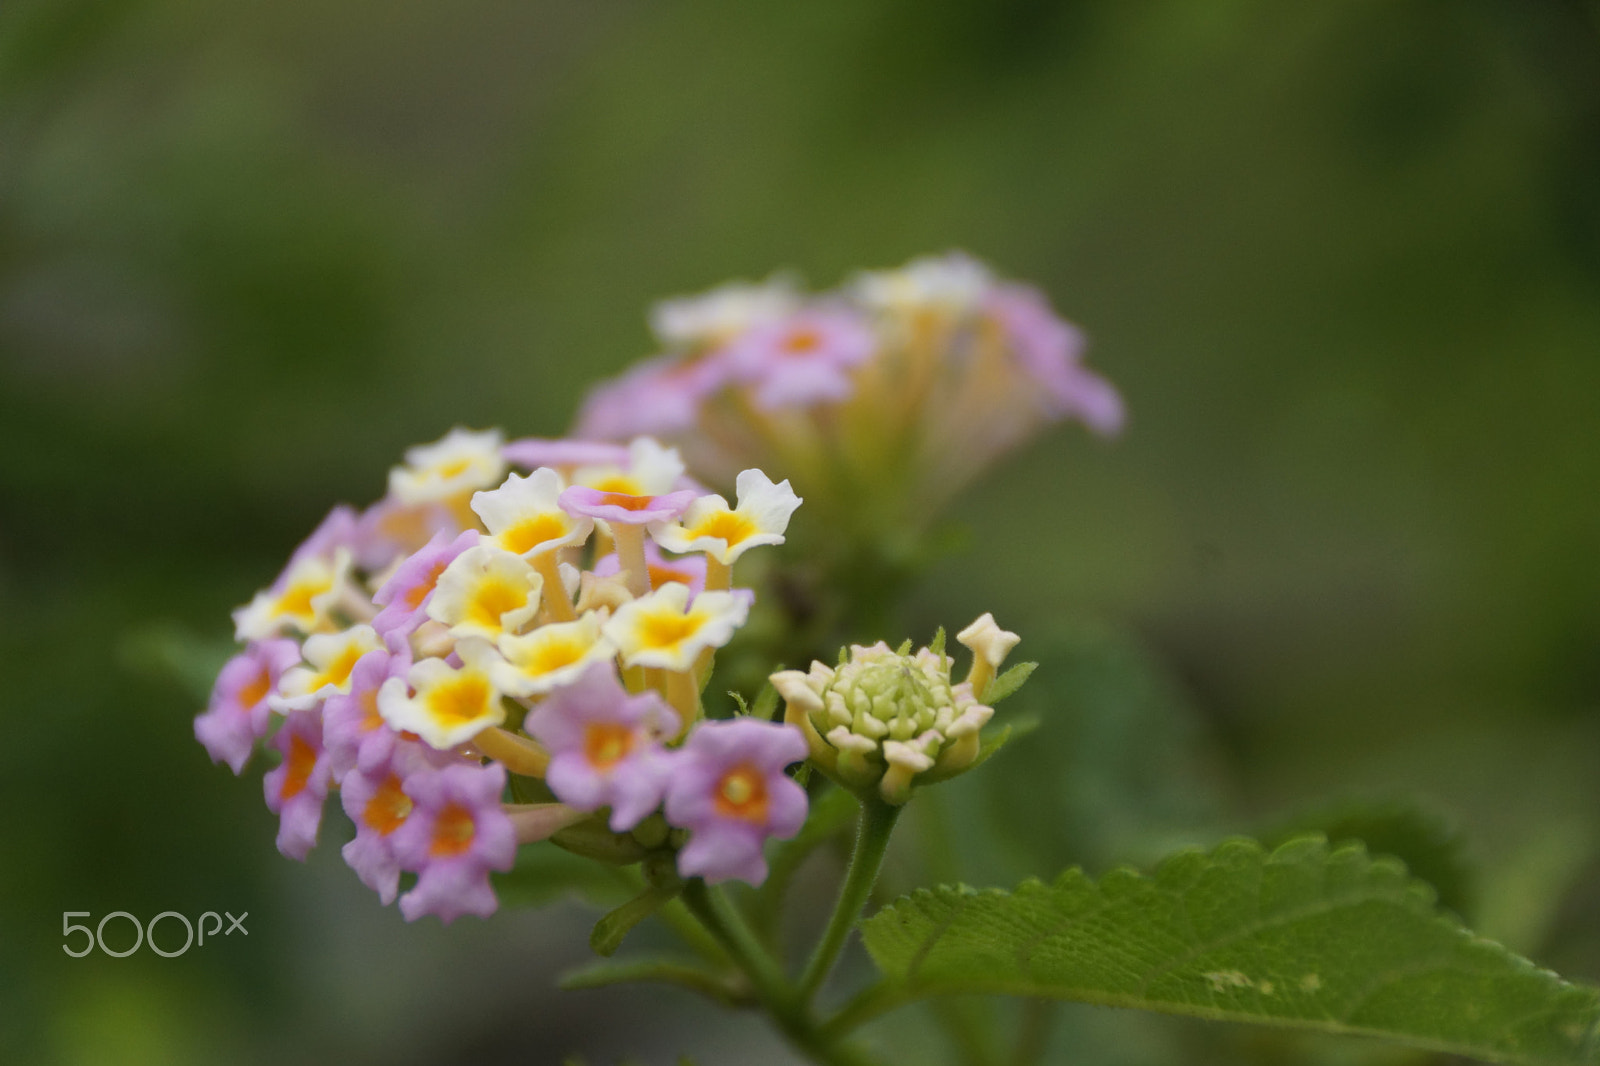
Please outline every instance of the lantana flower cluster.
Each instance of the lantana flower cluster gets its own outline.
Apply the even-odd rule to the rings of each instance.
[[[511,869],[519,846],[594,824],[674,851],[680,876],[759,883],[766,877],[763,843],[796,834],[806,817],[806,793],[785,772],[809,753],[805,736],[796,726],[749,718],[706,720],[699,697],[714,655],[746,621],[755,595],[733,584],[734,564],[752,547],[780,543],[800,501],[790,487],[753,468],[739,473],[734,504],[690,480],[677,450],[642,436],[624,444],[532,439],[505,442],[500,433],[459,430],[413,450],[390,473],[387,495],[364,511],[338,507],[296,551],[278,578],[233,615],[242,651],[225,665],[194,733],[213,758],[240,772],[263,740],[281,759],[263,778],[267,806],[279,816],[278,850],[302,860],[317,841],[326,800],[333,790],[357,830],[342,856],[386,904],[396,898],[408,921],[432,912],[447,922],[464,913],[486,916],[497,907],[489,873]],[[515,802],[516,780],[541,779],[544,802]],[[407,893],[399,892],[403,872],[417,875]]]
[[[997,278],[987,266],[962,252],[914,260],[900,269],[862,273],[835,291],[808,295],[790,277],[725,285],[699,296],[672,299],[656,306],[650,323],[664,351],[594,390],[581,410],[574,432],[585,439],[625,439],[644,432],[679,444],[704,475],[724,481],[746,465],[782,470],[817,501],[837,506],[848,520],[881,528],[924,523],[1000,454],[1020,444],[1051,422],[1075,418],[1100,436],[1117,433],[1124,420],[1122,403],[1114,387],[1084,364],[1082,333],[1056,315],[1037,288]]]

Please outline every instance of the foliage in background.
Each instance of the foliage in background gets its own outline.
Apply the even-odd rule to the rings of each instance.
[[[188,738],[187,695],[146,668],[164,632],[205,641],[334,499],[369,499],[390,456],[459,422],[555,434],[585,383],[647,351],[643,309],[652,298],[786,262],[824,286],[858,263],[895,262],[924,249],[962,245],[1043,286],[1090,333],[1092,358],[1124,387],[1136,420],[1114,453],[1050,442],[965,496],[959,512],[985,562],[953,553],[931,574],[907,628],[995,607],[1016,630],[1076,615],[1078,670],[1027,749],[1071,767],[1040,802],[1071,817],[1043,830],[1004,783],[952,782],[944,833],[1002,884],[1076,860],[1096,871],[1351,794],[1425,796],[1459,828],[1477,868],[1477,928],[1573,976],[1600,976],[1594,775],[1600,648],[1600,465],[1591,400],[1600,390],[1599,77],[1593,16],[1580,3],[1353,5],[1308,12],[1267,4],[850,3],[791,5],[292,3],[247,10],[168,0],[16,0],[0,10],[0,699],[9,741],[0,757],[0,1046],[59,1062],[299,1059],[487,1062],[541,1033],[603,1061],[620,1053],[588,1024],[619,1009],[592,997],[555,1013],[529,959],[583,949],[554,926],[517,926],[500,956],[474,940],[403,955],[396,928],[354,925],[361,893],[315,902],[282,883],[257,799],[219,784]],[[275,934],[177,966],[59,955],[60,910],[198,911],[233,899]],[[1087,1062],[1350,1060],[1359,1050],[1068,1009],[1050,1032]],[[335,968],[336,930],[403,967]],[[418,1003],[452,1005],[455,1028],[443,1035],[408,1020]],[[710,1037],[697,1062],[730,1053]],[[1118,700],[1073,695],[1103,683]]]

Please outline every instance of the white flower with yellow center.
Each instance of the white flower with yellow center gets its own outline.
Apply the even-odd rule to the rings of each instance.
[[[502,633],[518,631],[533,619],[538,610],[544,579],[523,557],[490,545],[480,544],[456,557],[440,576],[425,610],[430,618],[448,627],[454,638],[481,637],[493,643]]]
[[[505,661],[492,663],[489,668],[491,678],[502,691],[515,697],[528,697],[545,693],[575,681],[591,664],[609,659],[616,654],[617,649],[602,633],[603,614],[588,613],[574,621],[544,625],[523,636],[503,635],[497,643]]]
[[[854,279],[851,289],[857,300],[867,307],[886,312],[906,314],[932,310],[960,316],[977,310],[983,298],[994,286],[993,274],[985,264],[963,253],[952,252],[942,256],[917,258],[896,270],[863,272]]]
[[[328,627],[330,611],[346,590],[351,559],[349,551],[341,548],[333,552],[331,558],[308,555],[294,562],[271,588],[258,592],[249,604],[235,610],[232,616],[236,625],[236,638],[240,641],[263,640],[294,629],[302,633],[312,633]]]
[[[525,477],[512,473],[498,489],[474,493],[470,506],[483,522],[490,535],[488,541],[509,552],[528,558],[571,545],[583,544],[593,529],[593,520],[585,517],[574,517],[559,507],[556,499],[566,486],[555,469],[544,467]]]
[[[305,663],[286,671],[281,677],[277,693],[269,698],[269,706],[280,712],[311,709],[327,696],[350,691],[351,674],[358,661],[369,652],[383,647],[383,642],[371,625],[360,624],[338,633],[319,633],[308,637],[301,650]]]
[[[574,483],[606,493],[645,497],[651,497],[671,492],[685,472],[685,466],[677,448],[663,446],[650,437],[638,437],[629,444],[627,464],[623,465],[600,465],[580,467],[574,473]]]
[[[787,480],[775,484],[761,470],[752,468],[739,473],[736,483],[738,506],[731,509],[723,496],[714,494],[701,497],[692,503],[678,522],[658,524],[650,529],[651,535],[662,548],[679,553],[702,551],[725,566],[729,566],[748,549],[760,545],[782,544],[789,519],[801,502]]]
[[[688,347],[716,347],[755,325],[784,318],[796,311],[801,303],[793,278],[776,275],[763,283],[731,282],[698,295],[673,298],[657,303],[650,311],[651,329],[666,345]]]
[[[493,683],[488,670],[499,657],[487,642],[470,638],[457,643],[456,650],[464,664],[456,669],[440,658],[424,659],[411,666],[406,678],[393,677],[386,680],[378,692],[378,709],[385,722],[397,731],[414,733],[435,749],[446,750],[467,742],[487,728],[500,725],[506,719],[501,692]]]
[[[640,598],[621,605],[601,630],[618,649],[626,666],[658,667],[681,672],[690,670],[703,650],[724,646],[736,630],[745,623],[753,595],[747,590],[703,592],[690,603],[689,587],[673,581]]]
[[[405,454],[405,464],[391,469],[389,476],[389,493],[403,503],[412,505],[450,501],[466,493],[498,484],[504,476],[507,464],[501,454],[503,436],[499,430],[475,432],[458,427],[436,442],[409,448]]]

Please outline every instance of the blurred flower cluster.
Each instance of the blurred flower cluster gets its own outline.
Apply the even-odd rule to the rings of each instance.
[[[573,433],[585,439],[622,440],[645,433],[680,445],[696,471],[723,483],[748,465],[783,471],[824,512],[829,525],[868,537],[899,536],[924,528],[951,498],[997,458],[1057,420],[1077,419],[1101,436],[1117,433],[1124,421],[1123,406],[1114,388],[1084,364],[1081,332],[1055,314],[1043,294],[1030,286],[998,279],[985,264],[962,253],[914,260],[898,270],[864,272],[835,291],[809,295],[783,275],[759,284],[732,283],[698,296],[668,300],[655,307],[650,324],[665,351],[592,391],[579,414]]]

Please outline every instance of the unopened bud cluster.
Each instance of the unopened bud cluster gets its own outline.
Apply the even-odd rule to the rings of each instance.
[[[999,661],[1017,640],[997,627],[987,614],[957,636],[974,651],[974,668],[965,681],[951,683],[952,658],[944,653],[942,633],[932,646],[910,652],[910,641],[895,650],[882,642],[869,646],[853,645],[835,668],[814,661],[809,672],[781,671],[770,678],[787,705],[786,720],[806,733],[813,764],[838,783],[860,794],[874,791],[885,801],[899,806],[909,800],[913,785],[935,783],[972,767],[980,752],[980,731],[993,715],[992,707],[980,702],[974,686],[985,687]],[[996,656],[992,632],[1007,638]]]

